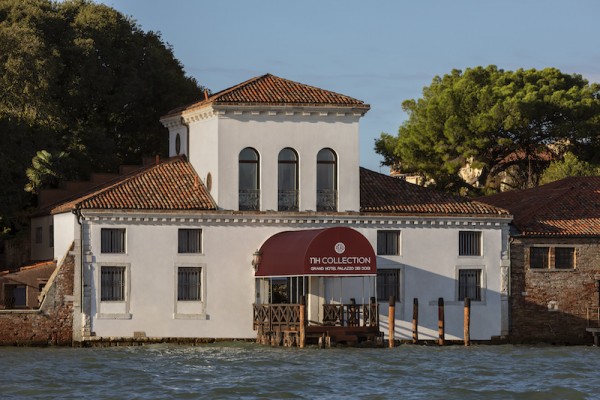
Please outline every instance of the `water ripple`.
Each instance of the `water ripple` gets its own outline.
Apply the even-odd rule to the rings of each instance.
[[[591,347],[509,346],[450,346],[446,347],[405,345],[392,349],[368,349],[336,348],[324,350],[313,348],[302,349],[274,348],[247,343],[221,343],[201,346],[154,345],[139,347],[123,347],[84,349],[58,348],[0,348],[0,399],[40,399],[45,398],[78,399],[85,397],[100,399],[195,399],[200,398],[223,399],[339,399],[344,398],[367,399],[593,399],[600,390],[600,383],[596,378],[600,365],[599,349]]]

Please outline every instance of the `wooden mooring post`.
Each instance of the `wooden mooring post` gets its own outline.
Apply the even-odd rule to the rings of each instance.
[[[305,345],[305,331],[306,323],[305,319],[306,311],[306,296],[302,296],[301,298],[299,314],[299,347],[304,349]]]
[[[445,329],[444,306],[444,299],[440,297],[438,300],[438,331],[439,337],[438,344],[441,346],[445,345]]]
[[[412,330],[412,343],[417,345],[418,341],[418,298],[414,298],[413,301],[413,309]]]
[[[389,299],[388,322],[389,331],[388,334],[389,338],[388,339],[388,347],[392,349],[395,345],[395,296],[391,295]]]
[[[470,317],[471,303],[471,299],[467,297],[464,300],[464,345],[466,346],[470,346]]]

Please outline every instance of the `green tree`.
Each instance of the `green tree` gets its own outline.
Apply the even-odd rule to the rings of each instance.
[[[376,141],[375,150],[384,157],[384,165],[398,165],[405,172],[419,173],[439,188],[450,192],[479,194],[483,191],[497,190],[500,180],[510,176],[508,183],[519,189],[537,184],[540,175],[552,159],[568,150],[587,158],[591,158],[600,145],[600,85],[589,83],[579,75],[567,75],[556,69],[504,71],[494,66],[470,68],[463,72],[457,69],[442,77],[435,77],[430,86],[424,88],[422,97],[417,100],[406,100],[402,107],[408,114],[408,119],[400,128],[397,138],[384,134]],[[460,178],[459,171],[467,162],[481,171],[478,181],[471,185]]]
[[[25,190],[32,193],[38,194],[40,189],[51,187],[56,188],[64,177],[61,171],[65,170],[61,164],[63,164],[67,154],[63,152],[56,154],[52,154],[45,150],[42,150],[37,152],[36,156],[32,158],[32,166],[26,169],[26,174],[29,181],[25,186]]]
[[[23,190],[27,183],[34,192],[55,181],[46,179],[53,175],[73,179],[85,178],[91,171],[115,171],[121,163],[139,163],[144,156],[167,155],[166,129],[159,122],[160,116],[179,105],[199,99],[204,88],[191,77],[186,76],[182,66],[173,54],[172,48],[163,42],[158,33],[142,31],[132,19],[107,6],[87,0],[56,2],[48,0],[0,0],[0,159],[2,163],[0,167],[0,228],[14,224],[14,218],[31,202],[32,196]],[[45,178],[38,182],[28,181],[26,168],[33,168],[32,159],[42,150],[52,155],[67,154],[61,162],[50,165]]]
[[[551,162],[548,168],[543,173],[540,179],[540,184],[545,184],[572,176],[592,176],[600,174],[600,168],[588,162],[579,160],[573,153],[567,152],[561,160]]]

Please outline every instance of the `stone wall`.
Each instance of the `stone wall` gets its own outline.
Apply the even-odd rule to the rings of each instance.
[[[72,345],[73,320],[72,305],[73,301],[74,269],[74,257],[69,254],[59,266],[55,276],[50,280],[46,289],[46,295],[39,310],[0,310],[0,345]]]
[[[511,245],[511,323],[510,338],[512,342],[521,343],[542,342],[560,344],[588,344],[594,341],[591,333],[586,332],[588,307],[598,307],[598,293],[594,284],[600,277],[600,241],[596,238],[585,239],[565,238],[559,239],[537,238],[515,238]],[[575,248],[576,268],[571,270],[537,269],[529,269],[529,245],[546,245],[550,247],[558,245],[568,245]]]

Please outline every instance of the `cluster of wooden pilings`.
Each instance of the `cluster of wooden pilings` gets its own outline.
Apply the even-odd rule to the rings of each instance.
[[[390,295],[389,304],[389,308],[388,315],[389,319],[388,324],[389,328],[388,337],[389,338],[388,345],[391,348],[395,347],[395,297]],[[445,320],[444,299],[440,297],[438,300],[438,344],[441,346],[445,345]],[[464,298],[464,346],[470,346],[470,320],[471,302],[470,298]],[[418,299],[414,297],[413,304],[412,333],[412,343],[416,345],[419,341],[418,332],[418,322],[419,318],[418,303]]]

